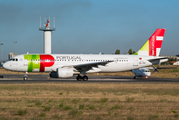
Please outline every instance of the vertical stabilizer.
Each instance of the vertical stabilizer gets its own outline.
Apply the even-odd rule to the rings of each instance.
[[[159,56],[163,40],[165,31],[165,29],[157,29],[153,34],[142,47],[138,52],[133,55],[139,55],[154,56]]]

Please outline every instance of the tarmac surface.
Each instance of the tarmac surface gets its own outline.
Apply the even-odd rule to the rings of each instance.
[[[110,76],[92,75],[88,75],[88,81],[78,81],[76,80],[76,76],[74,76],[70,78],[49,78],[49,76],[47,75],[28,75],[28,77],[29,77],[27,81],[24,81],[23,78],[24,75],[22,74],[6,74],[4,75],[0,75],[4,77],[2,78],[0,78],[0,84],[5,83],[53,83],[51,82],[60,83],[179,83],[179,79],[173,78],[158,78],[150,77],[147,79],[142,77],[138,77],[135,79],[133,79],[133,76]]]

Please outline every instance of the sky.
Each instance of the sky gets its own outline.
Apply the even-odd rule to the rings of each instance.
[[[51,22],[51,26],[53,26],[53,17],[55,17],[55,24],[56,30],[52,32],[52,53],[57,54],[100,54],[98,53],[110,54],[115,53],[116,49],[120,50],[121,54],[127,53],[130,48],[135,51],[138,51],[148,39],[155,31],[158,28],[164,28],[166,29],[161,51],[160,55],[172,55],[179,54],[179,42],[178,38],[179,30],[179,1],[173,0],[172,1],[166,0],[0,0],[0,37],[1,49],[0,56],[1,60],[3,52],[3,59],[8,60],[8,54],[11,52],[19,54],[34,53],[43,53],[43,31],[39,31],[40,21],[40,15],[42,18],[42,26],[44,23],[44,18],[50,16]],[[12,42],[17,41],[17,44]]]

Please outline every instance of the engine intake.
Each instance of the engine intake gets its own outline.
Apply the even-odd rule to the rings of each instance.
[[[72,77],[74,72],[73,73],[73,69],[71,68],[59,68],[58,67],[57,72],[52,72],[49,74],[51,78],[63,78]]]

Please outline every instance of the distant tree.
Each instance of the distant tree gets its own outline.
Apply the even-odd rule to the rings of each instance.
[[[134,50],[132,54],[136,53]]]
[[[132,49],[129,49],[128,54],[132,54],[133,53]]]
[[[116,54],[120,54],[120,50],[117,49],[115,53]]]
[[[177,58],[168,58],[169,63],[171,61],[177,61]]]

